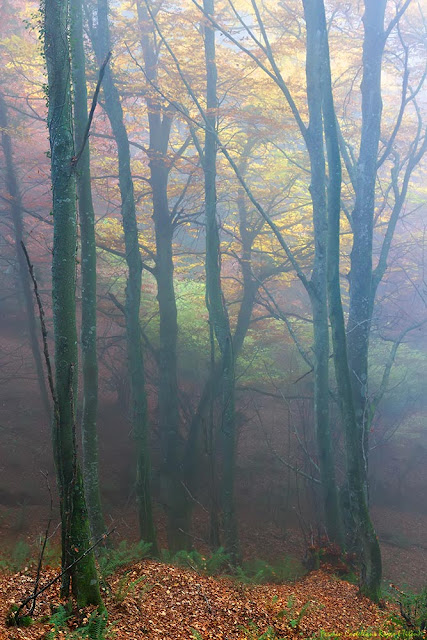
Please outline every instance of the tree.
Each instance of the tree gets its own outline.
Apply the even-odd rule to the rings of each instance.
[[[342,530],[329,421],[329,388],[328,383],[329,341],[326,284],[326,252],[327,236],[324,159],[322,149],[322,122],[321,118],[319,77],[315,65],[317,61],[315,40],[313,44],[314,50],[307,53],[307,101],[309,113],[309,126],[306,125],[282,75],[277,62],[257,3],[252,0],[252,6],[261,36],[262,43],[234,9],[236,15],[247,33],[266,57],[269,67],[264,62],[261,57],[255,54],[226,30],[200,5],[195,2],[209,20],[211,24],[217,28],[237,47],[246,53],[255,63],[275,84],[279,89],[290,109],[309,155],[311,168],[311,181],[310,192],[313,209],[313,219],[315,254],[311,278],[307,277],[280,230],[254,196],[239,171],[228,150],[221,144],[221,150],[232,165],[238,178],[250,199],[273,232],[300,279],[310,298],[313,312],[314,326],[315,426],[322,486],[326,528],[330,539],[342,544]]]
[[[369,401],[368,376],[369,341],[375,301],[378,287],[387,269],[387,261],[395,229],[405,201],[411,176],[427,149],[427,138],[416,102],[416,98],[424,83],[425,73],[416,86],[409,89],[408,49],[402,40],[399,24],[411,1],[404,1],[386,28],[385,23],[387,0],[365,0],[364,27],[361,92],[362,106],[362,115],[359,154],[354,163],[342,141],[341,148],[354,189],[355,199],[351,220],[353,239],[349,277],[350,297],[348,324],[348,351],[355,410],[361,444],[360,451],[366,495],[368,496],[368,479],[369,431],[375,405]],[[385,46],[388,39],[395,28],[399,30],[400,43],[404,51],[404,64],[401,102],[396,121],[387,140],[381,146],[383,105],[381,81]],[[380,169],[390,155],[394,156],[391,172],[390,186],[394,196],[394,204],[386,228],[376,266],[373,257],[373,239],[377,201],[377,186]],[[407,109],[412,103],[415,107],[418,123],[406,157],[401,159],[395,143]],[[399,186],[399,173],[404,174]],[[381,198],[386,201],[385,195],[381,194]]]
[[[51,176],[53,196],[54,236],[52,268],[52,297],[55,344],[55,390],[53,432],[54,455],[57,473],[61,515],[62,565],[64,570],[73,563],[72,568],[63,575],[61,591],[63,598],[69,595],[70,586],[79,606],[83,607],[89,604],[101,605],[101,599],[93,552],[88,552],[90,541],[90,532],[81,472],[77,461],[75,423],[78,371],[75,290],[77,225],[75,172],[73,163],[74,153],[70,82],[71,74],[67,26],[68,22],[68,2],[61,0],[46,0],[44,10],[44,40],[48,79],[48,98],[49,104],[48,121],[51,157]]]
[[[328,281],[329,316],[331,323],[335,369],[339,401],[343,417],[346,443],[347,475],[346,481],[348,487],[350,511],[353,522],[353,532],[357,537],[357,547],[361,568],[361,583],[362,591],[375,601],[379,601],[382,575],[381,553],[378,540],[370,518],[364,481],[364,468],[361,463],[359,434],[352,394],[344,317],[341,297],[340,274],[340,227],[342,171],[336,117],[332,89],[327,28],[323,0],[313,3],[304,0],[307,29],[307,48],[310,39],[314,37],[319,42],[318,55],[319,65],[318,70],[321,86],[320,104],[322,109],[323,121],[327,151],[328,169],[328,187],[327,191],[328,215],[327,271]]]
[[[93,539],[97,540],[106,532],[102,509],[99,482],[97,422],[98,394],[97,329],[96,272],[96,258],[95,219],[92,197],[90,165],[90,154],[86,131],[88,125],[86,76],[85,69],[85,56],[83,40],[83,17],[81,0],[70,0],[70,39],[72,59],[72,75],[74,95],[74,129],[76,150],[79,155],[76,173],[81,245],[82,305],[81,338],[83,385],[82,438],[83,468],[83,477],[90,524]]]
[[[2,131],[2,144],[6,167],[6,185],[10,201],[10,208],[14,230],[15,240],[15,246],[19,275],[24,301],[27,319],[31,349],[36,369],[41,398],[45,412],[46,417],[50,416],[51,410],[40,349],[37,323],[34,310],[33,299],[27,265],[21,245],[24,239],[23,205],[13,155],[12,141],[10,137],[7,107],[2,93],[0,93],[0,127]]]
[[[126,299],[124,311],[126,326],[127,352],[131,393],[131,419],[136,449],[137,463],[136,489],[140,532],[142,538],[153,545],[152,552],[157,553],[156,534],[153,519],[151,489],[151,469],[148,442],[148,422],[143,353],[140,320],[139,316],[140,312],[142,273],[143,266],[139,248],[137,222],[134,197],[134,190],[130,164],[130,155],[129,142],[124,122],[120,98],[110,68],[106,68],[103,86],[104,98],[104,107],[109,119],[118,150],[119,180],[122,219],[125,241],[128,275],[126,287]],[[97,40],[94,44],[98,61],[101,65],[110,50],[110,44],[108,14],[109,9],[108,0],[99,0],[97,6],[98,27]]]
[[[168,105],[164,108],[155,87],[158,81],[158,62],[159,50],[155,45],[151,24],[145,7],[139,0],[137,4],[145,75],[148,83],[145,100],[147,108],[149,135],[149,147],[147,151],[150,174],[149,182],[151,187],[156,250],[153,273],[156,279],[159,314],[158,399],[160,431],[163,448],[163,463],[162,474],[165,486],[165,494],[163,500],[166,508],[168,545],[170,550],[177,551],[191,547],[191,540],[188,530],[188,496],[182,484],[181,462],[182,454],[182,437],[180,433],[181,419],[179,405],[177,370],[177,352],[178,324],[176,300],[174,286],[173,239],[175,228],[176,207],[170,210],[168,195],[168,185],[169,175],[173,165],[167,156],[172,124],[176,109]]]
[[[234,499],[234,484],[236,449],[235,382],[235,362],[232,337],[228,315],[224,302],[221,284],[221,256],[216,204],[216,166],[217,144],[216,134],[218,101],[217,94],[217,70],[215,60],[215,31],[209,23],[204,26],[205,57],[206,69],[206,117],[205,144],[203,158],[203,167],[205,179],[206,252],[206,297],[210,323],[219,346],[221,361],[221,391],[222,397],[220,427],[222,450],[222,475],[220,495],[225,536],[224,548],[236,561],[239,556],[238,535]],[[207,15],[214,15],[214,0],[204,0],[203,7]]]

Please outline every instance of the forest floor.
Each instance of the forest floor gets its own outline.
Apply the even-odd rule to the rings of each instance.
[[[109,637],[119,640],[197,640],[224,640],[257,639],[270,628],[270,633],[262,638],[338,638],[344,640],[363,637],[394,637],[389,621],[392,608],[388,605],[381,609],[359,594],[356,586],[322,570],[314,571],[295,582],[276,585],[248,585],[229,578],[207,576],[196,571],[150,560],[145,560],[120,570],[109,577],[104,597],[108,612]],[[40,640],[48,637],[54,626],[49,620],[52,610],[60,604],[58,582],[38,598],[35,616],[37,621],[28,628],[7,627],[5,621],[10,608],[32,593],[34,585],[34,570],[29,569],[14,574],[0,573],[0,640]],[[67,638],[79,622],[74,617],[67,627],[51,638]],[[41,586],[55,575],[55,569],[49,568],[42,573]],[[388,629],[391,635],[385,636],[379,633]],[[371,630],[368,636],[361,630]],[[91,612],[85,611],[84,616],[89,617]],[[333,631],[338,635],[327,635]]]

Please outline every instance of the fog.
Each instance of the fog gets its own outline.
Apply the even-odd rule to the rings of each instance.
[[[311,567],[317,567],[320,550],[336,546],[354,555],[362,591],[377,601],[381,581],[417,589],[424,587],[427,562],[426,451],[427,294],[426,273],[426,6],[425,2],[326,2],[293,0],[256,2],[117,2],[73,0],[56,13],[53,0],[45,0],[45,16],[33,2],[18,0],[1,6],[0,149],[0,541],[5,557],[23,540],[34,555],[50,518],[51,545],[59,546],[71,512],[87,517],[86,544],[99,542],[106,533],[114,546],[121,540],[150,542],[153,552],[225,548],[233,565],[256,558],[273,562],[287,554]],[[382,574],[369,575],[377,534],[381,550]],[[81,473],[84,507],[72,503]],[[63,568],[75,557],[62,541],[62,555]],[[57,41],[59,23],[67,36]]]

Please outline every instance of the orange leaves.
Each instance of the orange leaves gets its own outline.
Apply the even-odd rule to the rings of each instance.
[[[151,561],[145,561],[113,576],[110,581],[111,593],[104,596],[115,637],[121,640],[139,640],[144,637],[150,640],[189,640],[200,634],[203,640],[240,640],[248,637],[247,630],[259,630],[259,635],[270,627],[282,638],[312,637],[321,629],[338,633],[341,639],[362,628],[378,628],[384,626],[387,615],[365,599],[358,596],[356,587],[318,570],[295,584],[253,586],[243,585],[224,578],[217,579],[199,575],[191,571]],[[0,580],[0,638],[17,637],[27,640],[41,638],[50,627],[49,623],[37,622],[27,629],[7,630],[4,626],[5,613],[8,606],[20,600],[29,587],[29,576],[21,573],[14,577],[3,574]],[[40,602],[39,615],[49,614],[49,604],[59,605],[58,586],[50,594],[49,601]],[[81,612],[80,620],[88,619],[91,612]],[[76,621],[69,621],[74,628]]]

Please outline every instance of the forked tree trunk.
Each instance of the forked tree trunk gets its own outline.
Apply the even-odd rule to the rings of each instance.
[[[57,472],[60,501],[62,532],[62,564],[63,570],[88,550],[90,543],[90,531],[81,473],[76,457],[75,420],[78,369],[75,290],[77,226],[76,211],[76,188],[73,162],[74,148],[71,103],[71,85],[70,52],[68,42],[68,2],[64,0],[45,0],[44,25],[45,51],[48,75],[48,95],[49,105],[48,120],[51,156],[51,173],[53,197],[54,238],[52,268],[52,293],[55,348],[55,387],[54,454]],[[61,593],[64,598],[69,596],[70,583],[79,607],[102,604],[93,552],[89,552],[68,572],[63,574]]]
[[[335,369],[337,385],[344,425],[346,446],[347,478],[350,509],[361,568],[361,590],[374,601],[379,601],[382,570],[379,542],[370,518],[365,487],[365,468],[361,457],[362,443],[354,405],[348,361],[346,335],[340,285],[340,223],[342,171],[332,87],[329,54],[328,38],[323,0],[317,0],[311,5],[309,22],[321,39],[320,51],[322,88],[322,102],[329,175],[328,186],[328,282],[329,312],[332,330]]]

